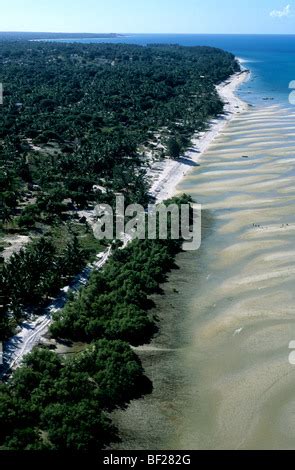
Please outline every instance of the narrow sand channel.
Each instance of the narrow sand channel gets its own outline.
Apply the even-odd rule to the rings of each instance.
[[[289,342],[295,339],[295,251],[294,247],[295,223],[295,113],[288,109],[273,106],[261,109],[251,109],[236,117],[230,122],[200,159],[201,166],[188,175],[178,189],[191,194],[209,213],[213,221],[199,253],[181,255],[182,271],[171,274],[171,284],[167,288],[168,302],[163,313],[163,332],[154,342],[155,354],[141,355],[150,377],[154,378],[155,388],[154,394],[132,404],[126,412],[117,415],[124,447],[195,449],[295,449],[295,367],[289,363]],[[156,348],[164,345],[172,350],[156,354]],[[181,293],[177,295],[172,292],[174,285]],[[164,298],[158,307],[166,306]],[[131,430],[137,427],[137,434]]]

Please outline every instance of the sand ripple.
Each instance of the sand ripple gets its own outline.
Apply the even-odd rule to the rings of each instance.
[[[186,400],[182,410],[184,418],[178,435],[172,445],[182,448],[201,449],[295,449],[295,366],[291,366],[288,361],[290,341],[295,340],[295,253],[294,249],[295,213],[294,208],[295,186],[295,112],[275,106],[260,110],[250,110],[237,117],[228,125],[201,159],[201,167],[196,169],[184,182],[178,190],[189,192],[213,214],[215,222],[211,235],[204,241],[201,257],[203,269],[198,279],[194,279],[191,306],[187,329],[193,331],[191,345],[183,354],[183,366],[190,378]]]

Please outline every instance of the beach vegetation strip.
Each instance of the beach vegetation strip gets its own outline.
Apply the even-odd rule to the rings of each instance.
[[[166,275],[173,267],[176,254],[181,250],[183,239],[174,240],[170,235],[167,240],[133,240],[124,250],[117,249],[101,272],[92,272],[89,284],[80,290],[72,301],[56,314],[50,329],[52,335],[64,341],[84,341],[85,349],[69,359],[43,347],[37,347],[30,353],[8,381],[0,387],[0,417],[4,425],[0,433],[0,448],[14,450],[46,449],[65,450],[93,450],[101,448],[117,439],[117,432],[107,414],[118,407],[124,407],[129,401],[152,391],[152,384],[145,376],[139,359],[130,346],[147,343],[157,328],[155,320],[148,313],[153,304],[149,296],[160,291],[160,284],[165,282]],[[191,202],[190,198],[185,195],[166,202],[179,204]]]

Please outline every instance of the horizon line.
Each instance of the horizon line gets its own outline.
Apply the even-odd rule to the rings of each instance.
[[[61,31],[16,31],[11,30],[7,31],[0,31],[0,34],[19,34],[17,33],[26,34],[63,34],[68,35],[72,34],[91,35],[93,36],[98,35],[116,35],[120,36],[135,35],[180,35],[178,36],[185,35],[205,35],[228,36],[236,36],[240,35],[249,36],[295,36],[295,33],[238,33],[215,33],[211,32],[205,33],[196,33],[188,32],[184,33],[166,32],[165,33],[159,32],[150,33],[136,32],[130,33],[132,32],[89,32],[73,31],[69,32]]]

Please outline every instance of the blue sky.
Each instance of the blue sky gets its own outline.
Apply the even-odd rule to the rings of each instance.
[[[284,1],[278,0],[0,0],[0,31],[7,31],[95,32],[156,33],[269,33],[278,34],[295,33],[295,0]]]

